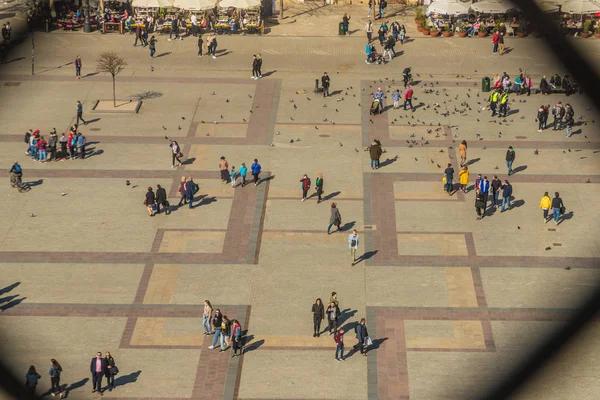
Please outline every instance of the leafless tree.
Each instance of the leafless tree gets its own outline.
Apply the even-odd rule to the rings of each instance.
[[[114,106],[116,109],[116,88],[115,83],[116,77],[127,65],[124,59],[120,57],[114,52],[102,52],[97,60],[97,71],[100,72],[108,73],[112,76],[113,88],[113,100]]]

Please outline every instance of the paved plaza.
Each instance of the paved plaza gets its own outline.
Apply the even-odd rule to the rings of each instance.
[[[0,191],[4,206],[0,219],[0,353],[20,380],[32,363],[42,376],[38,394],[50,389],[49,360],[55,357],[65,369],[62,378],[72,399],[98,398],[91,391],[89,362],[97,351],[111,351],[120,370],[115,391],[103,393],[109,399],[409,399],[413,400],[470,399],[500,379],[552,330],[562,325],[600,280],[600,207],[600,116],[583,95],[512,96],[507,118],[489,117],[480,78],[505,71],[512,76],[526,68],[538,86],[541,76],[563,71],[540,39],[507,39],[510,54],[492,57],[490,39],[428,38],[417,36],[411,16],[404,18],[412,40],[395,50],[403,53],[386,66],[365,64],[363,30],[345,38],[330,35],[291,37],[291,23],[262,37],[220,37],[218,58],[197,57],[195,38],[170,43],[160,35],[155,59],[150,59],[148,50],[133,46],[134,36],[53,32],[35,34],[35,75],[31,76],[30,41],[18,45],[0,68],[0,157],[6,170],[18,159],[33,189],[23,194],[10,187],[7,174]],[[600,326],[596,321],[516,398],[523,399],[598,399]],[[513,208],[505,212],[488,209],[485,219],[476,221],[474,190],[449,197],[442,189],[443,168],[450,162],[458,175],[458,143],[467,140],[471,188],[478,173],[510,180],[514,191]],[[75,101],[83,102],[88,158],[38,164],[25,155],[24,133],[30,128],[63,133],[75,122]],[[207,349],[213,339],[202,334],[203,301],[207,299],[229,317],[239,319],[246,334],[246,351],[242,357]],[[327,302],[332,291],[338,292],[348,359],[337,363],[333,336],[312,337],[311,306],[318,297]],[[97,101],[112,99],[111,78],[94,71],[98,53],[115,50],[129,65],[117,78],[117,99],[143,101],[138,113],[92,112]],[[195,208],[181,207],[150,219],[143,203],[147,187],[165,186],[172,206],[178,204],[178,181],[190,175],[200,187]],[[415,112],[387,108],[383,115],[369,115],[370,94],[381,86],[386,92],[385,106],[391,106],[391,91],[402,88],[401,71],[408,65],[415,75]],[[539,105],[560,102],[573,104],[577,126],[569,139],[563,130],[537,132],[536,114]],[[257,158],[263,167],[261,184],[234,188],[219,181],[218,161],[222,155],[236,168]],[[568,210],[560,224],[543,223],[539,201],[545,192],[559,192]],[[325,201],[317,205],[316,194],[303,203],[300,180],[306,172],[314,184],[317,172],[323,172]],[[373,343],[365,358],[353,350],[355,324],[364,317]],[[573,40],[597,66],[600,61],[600,40]],[[385,149],[379,170],[371,170],[367,146],[378,138]],[[345,232],[327,235],[331,202],[337,202]],[[352,267],[347,235],[355,228],[360,235],[360,262]],[[167,136],[182,144],[185,164],[173,170]],[[314,82],[326,70],[331,77],[331,98],[313,93]],[[264,79],[250,80],[252,54],[262,53]],[[504,156],[509,145],[516,149],[515,174],[508,178]],[[75,80],[72,62],[78,54],[82,56],[84,80]],[[356,5],[356,25],[367,15]]]

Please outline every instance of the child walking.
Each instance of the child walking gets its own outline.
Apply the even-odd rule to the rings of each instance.
[[[235,189],[236,183],[237,172],[235,170],[235,166],[232,166],[230,174],[231,185],[233,189],[234,187]]]
[[[246,184],[246,182],[247,168],[245,164],[246,163],[242,163],[240,168],[239,171],[240,176],[242,180],[242,186],[243,188]]]

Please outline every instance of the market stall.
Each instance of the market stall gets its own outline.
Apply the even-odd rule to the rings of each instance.
[[[157,32],[161,32],[164,26],[163,25],[167,26],[170,30],[170,22],[167,22],[167,15],[171,16],[175,14],[177,10],[173,8],[173,0],[133,0],[133,5],[135,12],[135,20],[131,27],[137,27],[137,23],[151,30],[154,28]],[[153,23],[154,27],[147,27],[146,21],[148,20],[148,16]]]
[[[516,8],[510,1],[504,0],[484,0],[486,1],[477,2],[471,5],[471,9],[477,12],[484,14],[504,14],[511,10]]]
[[[260,16],[260,10],[261,0],[223,0],[219,2],[220,9],[218,25],[228,30],[234,33],[238,28],[242,30],[246,33],[262,33],[264,26]],[[225,28],[226,24],[229,28]]]
[[[194,32],[191,19],[192,15],[196,16],[197,25],[196,29],[200,29],[200,32],[207,28],[201,26],[204,19],[209,19],[205,11],[213,9],[216,7],[216,0],[174,0],[174,7],[183,11],[185,15],[186,25],[190,31]]]

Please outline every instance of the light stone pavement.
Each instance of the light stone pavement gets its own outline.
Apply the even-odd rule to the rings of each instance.
[[[48,360],[56,357],[64,367],[63,381],[74,399],[92,398],[88,362],[96,351],[112,351],[120,370],[116,389],[104,396],[117,399],[468,399],[498,380],[550,331],[561,325],[599,281],[599,187],[600,117],[583,96],[512,96],[507,120],[490,118],[481,92],[481,77],[526,67],[538,84],[541,75],[559,71],[538,39],[508,40],[514,50],[504,57],[491,57],[489,39],[416,38],[403,46],[404,54],[385,66],[364,64],[362,30],[348,38],[293,36],[293,23],[262,37],[219,37],[222,52],[216,60],[196,57],[193,38],[171,43],[159,36],[158,59],[150,60],[146,49],[132,47],[132,36],[51,32],[36,34],[36,76],[30,76],[29,42],[17,46],[0,72],[1,159],[8,170],[13,159],[20,161],[32,190],[24,194],[0,184],[5,210],[0,216],[1,355],[19,377],[33,363],[43,376],[39,394],[49,389]],[[597,321],[518,396],[523,399],[596,399],[600,327]],[[457,169],[458,143],[464,139],[469,142],[470,186],[478,173],[507,179],[504,157],[508,144],[516,148],[513,209],[503,213],[490,210],[482,221],[476,221],[472,192],[449,197],[442,192],[442,169],[449,161]],[[73,123],[76,100],[83,101],[89,158],[41,165],[24,156],[23,133],[30,128],[63,132]],[[365,358],[354,352],[344,363],[334,361],[334,341],[328,334],[313,339],[310,306],[318,296],[326,301],[333,290],[339,294],[347,351],[353,349],[355,322],[365,317],[374,345]],[[204,298],[247,329],[246,352],[240,359],[208,350],[209,338],[202,336],[201,319]],[[94,58],[104,50],[115,50],[130,64],[117,78],[117,97],[122,100],[143,98],[139,114],[93,113],[95,101],[112,97],[110,77],[94,74]],[[178,203],[176,184],[181,176],[193,176],[200,186],[199,206],[149,218],[142,204],[147,186],[166,187],[172,205]],[[400,87],[402,68],[412,65],[416,80],[414,113],[389,109],[377,117],[368,114],[369,95],[378,85],[390,91]],[[536,111],[540,102],[553,104],[559,101],[572,103],[579,126],[571,139],[562,131],[537,132]],[[223,154],[235,167],[258,158],[264,170],[261,185],[233,188],[218,181],[217,162]],[[544,191],[561,193],[568,215],[558,226],[542,222],[539,201]],[[302,204],[299,179],[306,172],[314,183],[317,171],[324,172],[326,202],[316,205],[316,195]],[[366,146],[377,137],[385,147],[381,170],[371,171]],[[361,236],[361,262],[351,267],[346,235],[355,227]],[[178,140],[189,162],[173,170],[165,135]],[[338,203],[346,232],[326,235],[331,201]],[[328,70],[334,94],[328,99],[313,93],[314,79]],[[249,80],[251,55],[262,52],[265,72],[273,72],[259,81]],[[600,54],[595,40],[575,41],[597,65]],[[71,61],[81,53],[85,78],[76,82]],[[415,28],[407,16],[404,21],[410,32]],[[319,26],[317,14],[305,18]],[[327,13],[327,28],[335,19]]]

